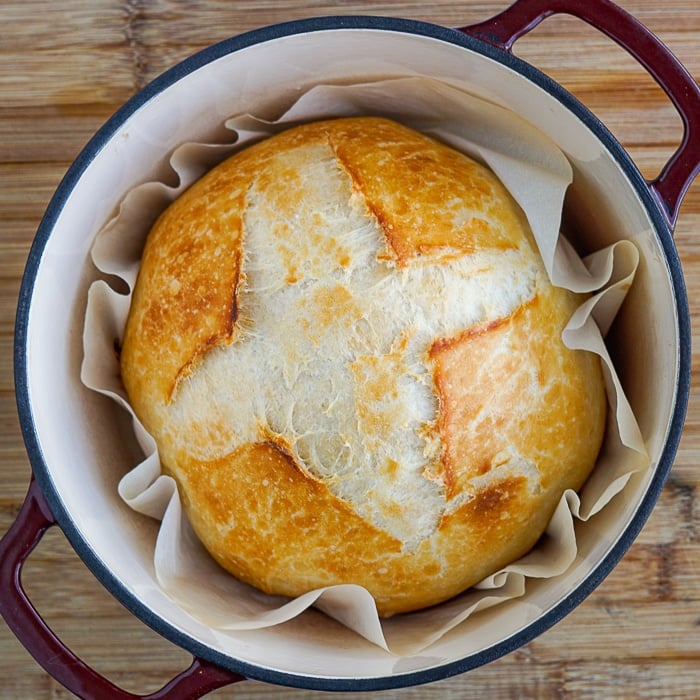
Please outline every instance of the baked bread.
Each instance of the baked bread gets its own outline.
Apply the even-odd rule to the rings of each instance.
[[[604,432],[606,401],[598,357],[564,347],[560,333],[581,299],[550,284],[522,211],[490,170],[439,142],[386,119],[359,116],[297,126],[240,151],[197,181],[162,214],[148,235],[121,350],[121,373],[132,407],[157,443],[164,471],[176,479],[186,512],[199,538],[221,567],[267,593],[293,596],[331,584],[356,583],[369,589],[382,616],[414,610],[446,600],[529,551],[542,534],[565,488],[579,489],[595,463]]]

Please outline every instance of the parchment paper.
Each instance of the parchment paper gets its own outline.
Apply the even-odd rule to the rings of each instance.
[[[173,150],[170,162],[180,181],[174,186],[159,182],[144,183],[127,194],[114,218],[97,234],[92,258],[101,272],[118,277],[132,290],[138,273],[140,252],[146,235],[156,215],[211,166],[235,150],[296,123],[329,117],[368,114],[386,116],[443,140],[491,167],[526,213],[553,284],[593,294],[578,310],[562,335],[567,346],[589,350],[602,356],[610,408],[607,437],[595,470],[580,493],[565,492],[543,538],[529,554],[453,600],[428,610],[380,620],[369,592],[353,584],[315,590],[293,600],[268,596],[242,583],[218,567],[201,546],[184,516],[174,480],[161,474],[156,445],[134,416],[134,429],[146,457],[120,480],[119,494],[131,508],[161,521],[153,556],[159,586],[187,612],[212,629],[219,638],[241,631],[277,625],[298,615],[313,605],[388,652],[401,656],[420,653],[454,627],[471,623],[475,612],[525,594],[527,577],[546,578],[562,575],[577,557],[574,520],[586,521],[601,509],[609,506],[634,472],[649,466],[640,430],[619,382],[603,340],[633,280],[639,257],[633,242],[625,239],[582,260],[559,233],[565,192],[573,177],[568,160],[549,138],[511,112],[457,88],[428,78],[410,77],[361,84],[317,86],[309,90],[273,122],[248,114],[223,118],[232,140],[221,144],[183,144]],[[82,379],[85,385],[114,399],[130,411],[112,348],[115,339],[121,340],[131,296],[117,291],[105,280],[97,280],[90,288],[85,328]]]

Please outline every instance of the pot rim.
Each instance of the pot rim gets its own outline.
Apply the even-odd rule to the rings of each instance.
[[[622,557],[639,533],[654,507],[672,465],[682,432],[690,388],[690,318],[684,278],[670,228],[646,181],[626,151],[600,120],[565,88],[538,69],[509,52],[457,30],[422,21],[378,16],[343,15],[307,18],[270,25],[226,39],[196,53],[166,71],[129,99],[91,138],[71,165],[50,200],[31,247],[20,287],[15,324],[14,365],[15,394],[22,433],[34,476],[57,522],[78,555],[101,584],[134,615],[162,636],[198,657],[249,678],[280,685],[319,690],[381,690],[428,683],[457,675],[500,658],[534,639],[559,621],[581,603],[607,576]],[[617,541],[580,584],[552,608],[518,632],[489,648],[454,661],[419,671],[380,677],[352,677],[313,676],[276,670],[228,656],[192,638],[155,613],[136,596],[125,589],[96,552],[84,540],[53,484],[50,468],[43,456],[33,416],[28,379],[28,329],[33,291],[44,249],[62,209],[88,166],[125,121],[142,106],[182,78],[213,61],[251,46],[295,35],[336,30],[372,30],[412,34],[434,39],[478,53],[511,69],[552,96],[577,117],[596,135],[627,177],[647,212],[664,253],[677,311],[679,342],[678,370],[674,407],[665,444],[648,487],[633,517]]]

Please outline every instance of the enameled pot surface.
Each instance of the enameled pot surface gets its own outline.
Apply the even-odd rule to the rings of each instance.
[[[666,215],[635,166],[602,124],[560,86],[507,52],[457,31],[411,21],[381,18],[339,17],[288,23],[249,33],[210,48],[177,66],[132,99],[101,129],[72,166],[53,199],[39,229],[26,270],[18,308],[15,358],[18,407],[35,476],[54,516],[78,553],[105,586],[143,621],[196,656],[243,675],[280,684],[327,689],[378,689],[430,682],[484,664],[526,643],[573,609],[612,569],[643,525],[656,500],[672,462],[680,436],[689,386],[689,315],[681,271]],[[115,492],[118,478],[133,464],[137,451],[126,416],[111,402],[84,389],[79,380],[84,299],[95,272],[88,263],[91,240],[129,188],[162,172],[168,154],[180,142],[216,139],[221,116],[246,111],[271,112],[313,83],[423,74],[458,83],[513,110],[551,136],[568,156],[576,175],[564,210],[569,227],[586,233],[579,243],[590,251],[625,237],[635,241],[643,258],[639,274],[613,335],[616,359],[650,454],[653,467],[635,479],[616,508],[604,512],[580,532],[581,555],[569,573],[552,581],[532,583],[525,598],[487,614],[502,617],[501,633],[488,638],[465,637],[457,630],[435,644],[426,654],[397,661],[314,613],[278,629],[250,631],[224,648],[214,633],[190,618],[154,586],[149,547],[144,544],[143,529],[156,527],[127,509]],[[203,99],[187,99],[195,90]]]

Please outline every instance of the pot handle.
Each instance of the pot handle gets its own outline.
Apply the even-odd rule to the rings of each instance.
[[[651,193],[660,205],[671,231],[675,225],[682,200],[690,184],[700,170],[700,90],[696,82],[675,56],[661,41],[633,16],[609,0],[517,0],[509,8],[482,23],[459,28],[461,32],[510,52],[516,40],[530,31],[550,15],[562,13],[573,15],[607,35],[629,53],[647,70],[669,97],[682,119],[684,131],[680,145],[655,179],[648,182]]]
[[[46,532],[56,521],[36,481],[32,475],[26,498],[15,521],[0,541],[0,613],[19,640],[38,662],[50,675],[78,697],[86,699],[111,698],[115,700],[165,700],[169,699],[194,700],[216,689],[245,679],[245,677],[218,667],[204,660],[195,657],[191,666],[179,674],[159,690],[144,696],[130,693],[116,686],[77,657],[63,644],[43,620],[23,590],[20,577],[23,564]]]

